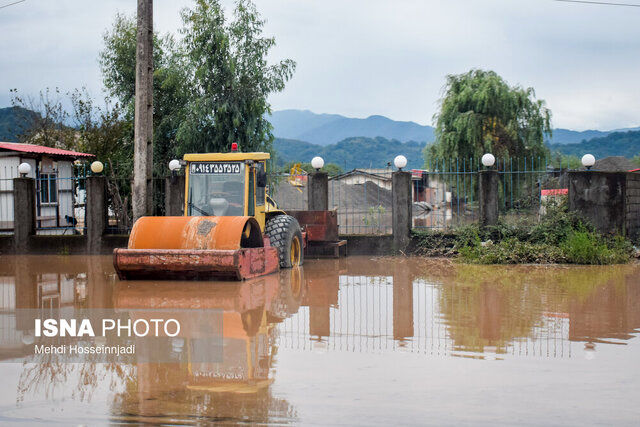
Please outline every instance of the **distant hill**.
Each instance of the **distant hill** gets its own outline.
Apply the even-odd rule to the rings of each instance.
[[[594,138],[603,137],[613,132],[614,131],[600,131],[596,130],[576,131],[561,128],[553,130],[553,135],[551,139],[547,138],[546,143],[549,144],[574,144]]]
[[[9,142],[17,142],[19,134],[26,130],[31,120],[32,116],[36,114],[35,112],[19,107],[10,107],[6,108],[0,108],[0,141]]]
[[[274,136],[280,138],[301,140],[320,145],[334,144],[351,137],[367,137],[371,138],[380,137],[397,140],[401,142],[415,141],[425,143],[434,141],[434,131],[432,127],[420,125],[414,122],[404,121],[395,121],[383,116],[375,115],[364,119],[358,118],[351,118],[334,114],[316,114],[307,110],[284,110],[275,112],[268,118],[274,128]]]
[[[292,161],[299,162],[310,162],[313,157],[319,155],[328,163],[335,163],[346,171],[356,168],[383,168],[399,154],[406,156],[408,160],[408,168],[422,168],[424,164],[422,151],[426,143],[412,141],[403,143],[397,140],[391,140],[380,137],[373,138],[359,137],[352,137],[334,144],[323,146],[302,141],[278,138],[274,142],[274,148],[276,152],[279,166]]]
[[[434,128],[430,126],[423,126],[413,122],[394,121],[383,116],[375,115],[365,119],[351,118],[335,114],[317,114],[307,110],[283,110],[275,112],[268,118],[274,127],[274,136],[280,138],[301,140],[321,145],[326,145],[336,143],[350,137],[362,136],[373,138],[379,136],[389,139],[396,139],[402,142],[412,141],[425,142],[434,142]],[[640,128],[633,128],[605,131],[595,130],[577,131],[559,128],[553,130],[553,137],[544,142],[548,144],[573,144],[592,139],[606,136],[615,132],[636,131]]]
[[[629,158],[640,155],[640,131],[629,131],[625,132],[614,132],[602,137],[595,138],[575,144],[549,144],[550,151],[557,151],[569,155],[574,155],[580,157],[587,153],[591,153],[597,158],[602,158],[610,156],[623,156]]]

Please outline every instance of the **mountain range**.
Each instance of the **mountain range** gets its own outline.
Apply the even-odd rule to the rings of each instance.
[[[36,113],[32,111],[16,106],[17,107],[0,108],[0,141],[5,142],[17,142],[19,133],[26,128]]]
[[[610,156],[621,156],[629,158],[635,157],[640,155],[640,131],[627,131],[625,132],[615,132],[573,144],[550,144],[549,147],[552,152],[559,152],[563,154],[580,157],[587,153],[593,154],[597,158],[602,158]]]
[[[316,155],[320,155],[328,162],[335,163],[346,170],[355,168],[384,167],[398,154],[404,154],[409,160],[408,167],[413,168],[423,167],[423,147],[435,139],[433,127],[405,121],[395,121],[380,115],[363,118],[351,118],[336,114],[317,114],[307,110],[284,110],[275,112],[269,116],[275,138],[274,146],[278,159],[278,163],[282,165],[289,162],[307,162]],[[593,130],[577,131],[565,129],[555,129],[552,137],[547,143],[552,151],[579,156],[588,152],[599,158],[610,156],[620,156],[633,157],[640,154],[640,128],[606,131]],[[0,108],[0,141],[17,141],[17,133],[35,112],[16,107]]]
[[[276,138],[294,139],[324,146],[336,143],[350,137],[361,137],[395,139],[402,142],[414,141],[425,143],[433,142],[435,138],[433,126],[423,125],[409,121],[396,121],[380,115],[375,115],[365,118],[351,118],[336,114],[317,114],[307,110],[282,110],[273,112],[268,118],[273,126],[273,133]],[[545,141],[548,144],[573,144],[599,137],[604,137],[614,132],[637,131],[639,127],[606,131],[595,130],[577,131],[562,128],[554,129],[552,137]]]
[[[381,137],[370,138],[366,137],[349,137],[337,143],[322,146],[304,141],[290,139],[276,138],[274,142],[277,163],[280,167],[290,162],[310,162],[313,157],[320,156],[328,163],[334,163],[345,171],[357,168],[385,168],[397,155],[402,154],[408,159],[407,168],[422,168],[424,164],[423,150],[426,143],[412,141],[402,142],[395,139],[388,139]]]
[[[383,116],[375,115],[364,118],[351,118],[335,114],[316,114],[307,110],[284,110],[274,112],[269,119],[274,128],[274,135],[279,138],[300,140],[323,146],[336,143],[350,137],[367,137],[371,138],[380,137],[397,140],[403,142],[413,141],[420,142],[430,142],[434,140],[434,129],[430,126],[425,126],[409,121],[395,121]]]

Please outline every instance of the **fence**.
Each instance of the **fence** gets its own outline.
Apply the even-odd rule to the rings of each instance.
[[[132,193],[132,185],[133,179],[129,177],[108,177],[106,180],[107,190],[107,207],[108,221],[105,233],[110,234],[129,234],[133,225],[133,218],[131,201]],[[165,188],[166,178],[163,177],[153,178],[153,214],[159,216],[165,216]]]
[[[9,234],[13,233],[14,224],[13,186],[13,179],[0,179],[0,234]]]
[[[279,325],[278,346],[303,351],[315,351],[319,350],[370,353],[407,352],[438,356],[450,355],[485,358],[510,356],[529,357],[567,358],[572,356],[572,343],[569,337],[568,318],[541,315],[533,323],[520,328],[512,325],[512,331],[502,331],[507,326],[499,322],[491,324],[495,330],[482,329],[468,318],[469,301],[464,289],[416,280],[411,283],[395,284],[393,276],[351,276],[341,275],[339,279],[339,290],[335,302],[329,305],[300,307],[299,311]],[[452,299],[457,302],[451,309]],[[469,331],[466,327],[479,329]],[[478,338],[469,340],[470,335]]]
[[[543,187],[554,188],[566,187],[566,178],[563,178],[564,172],[553,168],[547,163],[547,158],[532,158],[504,159],[497,159],[496,166],[500,176],[499,193],[499,203],[500,213],[509,216],[530,216],[538,213],[541,199],[541,191]]]
[[[467,224],[478,220],[479,215],[478,194],[478,178],[477,173],[481,166],[473,159],[453,159],[429,162],[425,171],[414,171],[413,191],[414,197],[413,222],[414,228],[440,229]]]
[[[36,234],[44,235],[84,234],[86,229],[85,218],[85,208],[86,194],[84,177],[61,178],[53,174],[40,174],[36,180]]]
[[[464,225],[478,221],[479,217],[478,173],[483,167],[478,160],[470,159],[438,160],[427,164],[426,170],[414,171],[413,192],[414,198],[413,217],[414,229],[444,229]],[[542,188],[566,188],[566,170],[552,168],[546,158],[535,158],[509,158],[497,159],[494,167],[499,176],[498,200],[500,213],[508,219],[519,218],[538,218]]]
[[[330,178],[328,191],[329,209],[337,211],[339,230],[341,234],[390,234],[392,226],[392,213],[391,170],[385,170],[372,172],[365,170],[355,170],[351,172]],[[307,191],[307,175],[274,174],[270,176],[269,194],[279,207],[285,210],[306,210],[308,206]]]
[[[413,206],[413,227],[417,229],[444,229],[473,223],[479,220],[478,173],[483,167],[477,159],[453,159],[433,161],[427,164],[425,170],[413,170],[412,188]],[[392,172],[387,169],[356,169],[329,179],[329,209],[337,210],[340,234],[390,234],[392,224]],[[495,168],[499,174],[499,212],[508,218],[521,217],[535,218],[539,210],[542,188],[560,188],[567,183],[563,176],[566,171],[551,168],[545,158],[505,158],[496,160]],[[283,210],[307,210],[307,175],[273,174],[270,178],[270,195]]]

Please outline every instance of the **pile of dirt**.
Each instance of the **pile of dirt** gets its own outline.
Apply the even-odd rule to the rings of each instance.
[[[638,168],[638,165],[631,160],[627,158],[620,156],[612,156],[601,159],[598,159],[592,169],[597,171],[614,172],[628,171],[633,170]]]
[[[390,210],[392,202],[392,195],[391,191],[382,187],[371,181],[367,181],[363,184],[348,184],[338,181],[332,181],[329,187],[329,201],[330,209],[338,209],[339,211],[344,209],[355,210],[366,210],[370,207],[376,207],[380,206]]]

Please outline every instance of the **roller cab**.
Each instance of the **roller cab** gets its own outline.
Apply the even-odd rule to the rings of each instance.
[[[269,153],[232,153],[188,154],[183,158],[186,168],[184,217],[143,217],[137,220],[132,229],[127,249],[114,249],[114,266],[121,280],[143,279],[246,279],[272,273],[283,267],[302,265],[305,244],[299,222],[279,209],[266,194],[266,162],[269,158]]]

